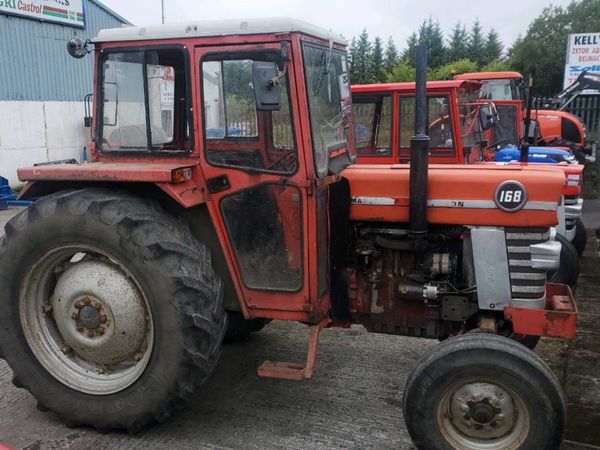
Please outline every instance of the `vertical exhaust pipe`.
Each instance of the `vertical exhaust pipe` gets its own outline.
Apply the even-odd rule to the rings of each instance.
[[[410,177],[409,194],[410,198],[409,209],[410,231],[415,234],[422,234],[427,232],[428,163],[429,139],[427,132],[427,106],[426,91],[427,49],[426,45],[419,45],[416,49],[416,85],[415,108],[415,134],[411,139]]]

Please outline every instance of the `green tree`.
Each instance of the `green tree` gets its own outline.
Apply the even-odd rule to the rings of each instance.
[[[485,39],[483,34],[481,25],[479,19],[476,19],[473,24],[470,33],[469,33],[467,49],[469,59],[476,62],[481,65],[485,63]]]
[[[509,71],[512,69],[510,63],[506,61],[497,59],[490,62],[484,66],[480,67],[480,71],[485,72],[490,72]]]
[[[492,28],[488,33],[486,39],[484,51],[484,57],[482,62],[480,63],[484,65],[496,60],[500,60],[502,55],[503,47],[499,34]]]
[[[371,58],[372,50],[367,31],[364,28],[356,41],[355,52],[352,62],[351,82],[355,84],[360,84],[369,83],[371,80]]]
[[[402,59],[406,59],[410,64],[414,66],[414,60],[415,56],[416,48],[419,43],[419,39],[416,32],[413,32],[408,38],[406,43],[406,47],[402,54]]]
[[[418,43],[421,45],[426,45],[428,49],[428,66],[435,68],[445,64],[447,60],[447,50],[444,44],[444,37],[438,21],[434,21],[431,17],[422,23],[419,29]]]
[[[462,59],[467,58],[468,54],[467,43],[468,45],[468,35],[465,26],[458,22],[457,22],[452,30],[448,43],[448,57],[449,61],[456,61]]]
[[[509,52],[511,65],[525,74],[534,73],[535,79],[535,92],[540,95],[553,95],[562,89],[567,39],[567,33],[575,33],[598,32],[600,28],[600,0],[581,0],[572,2],[567,7],[558,7],[550,6],[544,9],[540,15],[531,22],[524,37],[516,41]]]
[[[377,36],[374,41],[372,48],[371,59],[370,82],[382,82],[385,80],[384,61],[383,46],[381,38]]]
[[[397,49],[392,38],[389,36],[387,43],[384,53],[384,59],[383,66],[385,74],[391,73],[399,58],[399,54]]]
[[[415,81],[416,75],[415,68],[407,57],[401,59],[387,75],[387,82],[406,82]]]
[[[452,79],[452,76],[455,75],[470,72],[476,72],[478,69],[478,64],[474,61],[464,58],[459,60],[458,60],[436,68],[431,68],[428,73],[428,80],[443,80]]]

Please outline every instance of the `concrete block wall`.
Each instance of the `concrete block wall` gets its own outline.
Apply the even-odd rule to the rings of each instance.
[[[16,187],[23,183],[18,180],[16,171],[18,167],[56,160],[74,158],[81,162],[83,154],[83,149],[89,142],[89,128],[84,128],[84,102],[36,101],[0,101],[0,175],[8,179],[12,187]]]

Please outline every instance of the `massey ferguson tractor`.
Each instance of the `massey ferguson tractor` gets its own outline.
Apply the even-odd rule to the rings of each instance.
[[[502,104],[498,106],[489,100],[480,99],[481,83],[467,80],[428,81],[426,85],[427,111],[427,127],[429,138],[429,162],[444,164],[493,164],[500,159],[501,164],[520,164],[520,147],[506,145],[515,138],[518,145],[517,128],[521,121],[520,106]],[[358,164],[385,164],[406,163],[410,161],[412,128],[415,117],[415,96],[416,86],[414,82],[352,85],[353,117]],[[563,201],[559,207],[558,239],[562,245],[560,267],[548,276],[551,281],[568,284],[575,289],[579,272],[579,257],[586,246],[586,230],[581,220],[582,202],[581,196],[583,168],[568,151],[543,147],[530,147],[527,160],[560,171],[564,175]],[[547,156],[552,152],[562,158],[560,162]],[[544,159],[537,153],[543,151]],[[532,344],[538,340],[527,339]]]
[[[585,161],[585,154],[591,152],[586,146],[586,129],[582,121],[575,115],[564,110],[584,88],[579,90],[580,86],[594,87],[587,84],[579,77],[574,84],[556,96],[557,108],[533,109],[531,113],[531,119],[535,126],[531,128],[530,135],[534,137],[536,145],[569,148],[583,165]],[[522,75],[518,72],[507,71],[505,72],[486,72],[464,73],[453,77],[458,80],[475,80],[483,82],[482,98],[494,101],[498,106],[504,104],[509,105],[513,102],[518,102],[521,106],[520,110],[525,120],[526,104],[531,89],[524,80]],[[520,122],[519,127],[521,132],[520,137],[524,136],[525,129]]]
[[[56,412],[69,426],[88,425],[102,431],[125,429],[133,432],[154,421],[162,421],[208,379],[217,364],[228,322],[239,334],[271,320],[292,320],[306,324],[311,331],[305,363],[265,361],[258,369],[258,376],[292,380],[311,379],[315,366],[319,333],[325,327],[361,324],[370,331],[443,340],[417,362],[404,390],[404,420],[416,447],[423,449],[559,449],[565,424],[566,404],[559,382],[543,361],[528,348],[502,335],[507,331],[532,336],[575,337],[576,308],[568,286],[546,282],[546,273],[557,268],[561,247],[554,231],[564,182],[562,173],[544,168],[511,166],[428,165],[425,107],[425,48],[419,51],[419,78],[410,165],[353,165],[355,154],[345,41],[325,30],[290,19],[250,19],[102,30],[92,42],[71,41],[68,52],[78,57],[95,52],[94,132],[89,163],[48,165],[20,169],[18,174],[27,184],[20,197],[40,199],[9,221],[0,242],[0,352],[14,371],[14,384],[31,392],[41,408]]]

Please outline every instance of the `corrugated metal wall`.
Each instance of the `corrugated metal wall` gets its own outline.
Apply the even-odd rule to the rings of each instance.
[[[93,57],[89,56],[78,60],[69,56],[66,50],[66,44],[75,34],[83,39],[94,37],[100,29],[122,27],[123,21],[92,0],[84,0],[86,26],[82,29],[59,24],[0,14],[0,100],[29,101],[82,101],[86,94],[92,92],[93,72]]]

